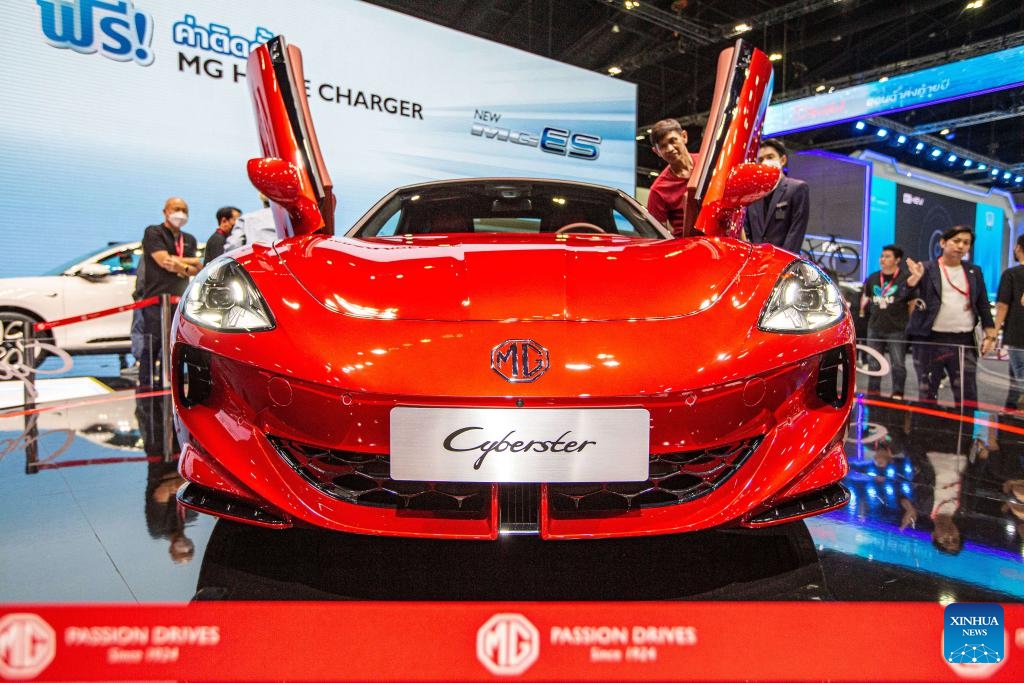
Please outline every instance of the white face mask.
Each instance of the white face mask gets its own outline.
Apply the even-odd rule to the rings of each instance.
[[[769,158],[762,161],[763,165],[771,166],[777,168],[781,168],[780,160],[773,158]]]
[[[179,229],[185,225],[188,221],[188,214],[179,210],[168,215],[168,223],[174,227]]]

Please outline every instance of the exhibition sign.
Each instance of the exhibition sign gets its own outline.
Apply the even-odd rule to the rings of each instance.
[[[259,207],[257,195],[245,176],[245,161],[260,154],[245,76],[246,56],[276,33],[301,46],[307,63],[307,95],[338,200],[337,224],[346,227],[392,187],[424,181],[471,176],[514,176],[570,179],[613,186],[632,194],[635,187],[636,86],[360,2],[308,0],[301,9],[271,0],[191,0],[185,3],[151,0],[18,0],[0,5],[0,18],[7,32],[1,49],[8,68],[1,73],[0,184],[0,247],[5,255],[0,276],[32,275],[110,241],[138,239],[146,225],[161,222],[164,199],[179,195],[191,204],[188,230],[202,240],[214,231],[216,208],[233,204],[245,212]]]
[[[1024,608],[1017,604],[841,603],[433,603],[427,602],[251,603],[170,605],[11,606],[0,611],[0,678],[15,680],[425,680],[448,681],[477,680],[784,680],[937,681],[985,678],[992,681],[1020,681],[1024,672]],[[889,654],[874,657],[879,647]]]
[[[796,100],[773,104],[768,108],[763,129],[765,136],[779,136],[869,116],[926,106],[988,92],[1016,87],[1024,84],[1024,45],[909,73],[882,78],[876,81]]]

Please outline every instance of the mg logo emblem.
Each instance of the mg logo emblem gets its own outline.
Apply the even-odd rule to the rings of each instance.
[[[56,647],[55,633],[48,623],[35,614],[25,613],[12,613],[0,618],[0,678],[18,680],[34,678],[46,668],[54,659]]]
[[[507,340],[493,349],[491,356],[491,368],[498,374],[508,381],[514,383],[533,382],[548,370],[550,364],[548,350],[532,340]]]
[[[513,613],[500,613],[493,616],[478,629],[476,649],[478,659],[493,675],[511,676],[521,674],[534,664],[539,655],[540,641],[539,631],[524,615]]]

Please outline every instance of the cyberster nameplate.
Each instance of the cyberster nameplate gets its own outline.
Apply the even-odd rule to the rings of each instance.
[[[636,481],[648,480],[650,412],[639,408],[577,409],[481,409],[394,407],[390,415],[390,455],[391,477],[396,480],[468,482],[545,483]]]

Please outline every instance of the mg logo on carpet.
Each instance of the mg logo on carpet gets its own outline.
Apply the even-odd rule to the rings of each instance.
[[[54,659],[56,647],[55,633],[48,623],[36,615],[28,613],[12,613],[0,618],[0,677],[7,679],[20,680],[33,678],[42,672]]]
[[[500,613],[493,616],[482,625],[477,634],[476,651],[478,660],[493,674],[511,676],[522,674],[538,659],[540,644],[539,631],[524,615],[513,613]]]

